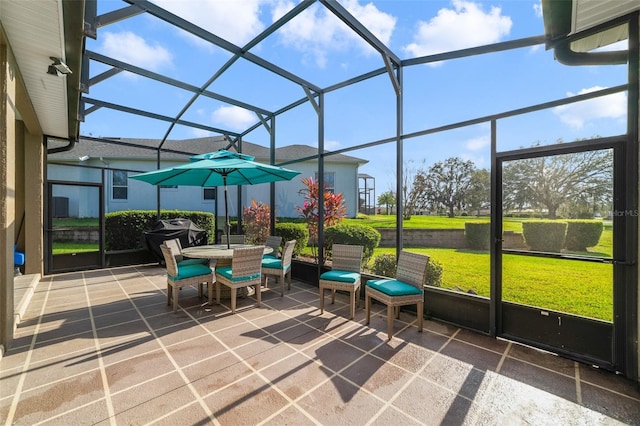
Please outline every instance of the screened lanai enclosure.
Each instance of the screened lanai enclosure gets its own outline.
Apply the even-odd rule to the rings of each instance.
[[[442,13],[482,13],[495,18],[494,28],[506,28],[502,36],[458,45],[453,31],[440,50],[431,49],[428,33],[438,24],[437,15],[423,15],[420,2],[399,2],[416,17],[413,29],[415,37],[400,45],[390,33],[394,25],[412,25],[394,18],[389,2],[365,4],[353,1],[305,0],[296,3],[222,2],[211,8],[197,2],[128,0],[123,2],[87,0],[85,4],[85,47],[80,74],[80,140],[48,139],[50,169],[63,165],[47,182],[48,217],[52,219],[63,187],[72,187],[98,220],[104,219],[104,203],[125,192],[136,193],[146,184],[126,179],[129,174],[162,168],[168,159],[200,154],[183,141],[198,138],[218,138],[210,150],[222,148],[240,152],[250,143],[268,150],[268,163],[293,169],[309,164],[321,188],[328,182],[334,192],[358,194],[358,175],[375,178],[375,194],[392,193],[395,226],[387,234],[387,251],[396,254],[403,249],[423,251],[444,266],[442,285],[425,290],[425,316],[502,338],[520,342],[638,379],[638,120],[639,8],[637,1],[542,1],[537,31],[512,31],[505,17],[512,2],[505,3],[502,17],[495,7],[462,2],[442,2]],[[571,219],[597,219],[603,228],[593,244],[582,247],[547,244],[556,231],[545,229],[543,245],[523,241],[527,219],[541,219],[566,226]],[[476,220],[487,222],[489,238],[481,248],[440,243],[435,224],[418,238],[408,221],[423,215],[443,218],[459,225]],[[272,226],[287,204],[300,203],[283,183],[265,184],[261,200],[272,207]],[[94,143],[153,152],[155,161],[142,162],[86,151]],[[350,179],[340,180],[335,157],[347,156],[364,160]],[[472,174],[477,195],[464,201],[433,195],[469,184]],[[144,187],[154,209],[164,209],[168,192],[183,189]],[[88,267],[104,267],[104,239],[104,234]],[[304,145],[312,150],[296,158],[283,154],[291,145]],[[233,202],[239,212],[252,201],[238,188]],[[365,200],[370,215],[386,212],[378,200]],[[318,220],[319,251],[322,258],[324,230],[322,208]],[[52,266],[52,236],[45,234],[46,257]],[[80,153],[76,162],[55,157],[61,153]],[[459,32],[474,32],[460,20]],[[364,200],[350,199],[357,206]]]

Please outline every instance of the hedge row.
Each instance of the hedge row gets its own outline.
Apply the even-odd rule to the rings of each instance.
[[[157,222],[157,210],[128,210],[124,211],[113,212],[105,214],[105,250],[109,251],[122,250],[145,248],[143,232],[153,229]],[[159,219],[164,220],[181,218],[190,220],[198,227],[208,232],[209,240],[211,243],[214,238],[215,219],[213,214],[208,212],[181,211],[179,210],[161,210]]]
[[[587,251],[587,247],[592,247],[598,244],[603,230],[603,222],[600,220],[579,220],[572,220],[556,221],[548,220],[523,222],[523,236],[530,249],[536,251],[560,252],[563,248],[570,251]]]
[[[395,255],[384,253],[375,257],[373,264],[372,271],[374,274],[390,278],[394,278],[396,275],[396,268],[397,268]],[[442,280],[443,268],[440,262],[434,258],[430,258],[427,267],[427,273],[425,277],[424,285],[438,287],[442,287]]]
[[[590,247],[597,245],[603,232],[603,222],[599,220],[548,220],[526,221],[522,222],[524,240],[531,251],[560,252],[563,248],[569,251],[584,252]],[[465,239],[469,248],[477,250],[489,250],[490,232],[490,222],[465,222]]]
[[[331,257],[331,248],[333,244],[338,244],[363,245],[363,265],[366,265],[371,258],[376,247],[378,246],[381,239],[381,235],[379,231],[367,225],[353,225],[339,224],[333,226],[327,227],[324,234],[325,248],[327,256]]]
[[[297,257],[307,245],[309,237],[309,233],[306,225],[298,223],[276,223],[275,228],[275,235],[283,238],[282,244],[288,241],[296,240],[293,253],[293,257]]]

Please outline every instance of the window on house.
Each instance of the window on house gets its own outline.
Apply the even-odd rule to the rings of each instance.
[[[207,201],[208,200],[215,200],[216,198],[216,188],[203,188],[203,200]]]
[[[128,200],[128,174],[126,171],[116,170],[112,170],[112,199],[117,200]]]
[[[335,172],[325,172],[324,175],[324,184],[327,191],[328,192],[334,193],[335,191]],[[315,175],[315,179],[318,180],[318,174],[316,171]]]

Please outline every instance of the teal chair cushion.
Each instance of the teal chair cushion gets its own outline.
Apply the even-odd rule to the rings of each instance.
[[[367,281],[367,286],[379,291],[390,296],[398,296],[415,295],[422,294],[423,291],[409,284],[393,279],[394,280],[384,279],[377,280],[371,280]]]
[[[262,268],[279,269],[283,269],[282,261],[281,259],[264,257],[261,264]],[[284,268],[285,269],[289,268],[288,267],[288,266]]]
[[[235,282],[251,280],[255,279],[260,278],[261,275],[259,273],[246,276],[238,277],[233,277],[232,272],[232,266],[226,266],[224,267],[216,268],[216,274],[220,275],[232,281],[237,281]]]
[[[360,277],[360,273],[347,271],[337,270],[333,270],[322,273],[319,279],[325,280],[341,282],[348,283],[355,283]]]
[[[209,259],[197,259],[193,258],[191,259],[183,259],[182,261],[178,262],[178,268],[185,266],[201,264],[207,266],[209,265]]]
[[[271,258],[274,259],[278,259],[277,255],[276,255],[272,253],[271,254],[267,254],[263,255],[263,259],[267,259]]]
[[[201,275],[205,275],[213,273],[209,267],[202,264],[196,264],[192,265],[189,265],[178,267],[178,274],[176,277],[170,276],[173,280],[177,281],[183,279],[194,277]]]

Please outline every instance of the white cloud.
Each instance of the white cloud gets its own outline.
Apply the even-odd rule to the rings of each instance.
[[[539,18],[542,18],[543,16],[542,6],[540,2],[533,4],[533,8],[535,16]]]
[[[339,141],[331,140],[325,140],[324,143],[324,149],[330,151],[336,150],[340,148],[341,146],[340,142]]]
[[[488,167],[488,163],[487,158],[486,156],[477,155],[473,155],[468,153],[462,153],[460,157],[465,161],[472,161],[476,167],[480,169]]]
[[[154,0],[154,3],[176,15],[204,29],[241,47],[263,30],[265,26],[260,20],[260,6],[269,0],[235,0],[231,1],[209,0]]]
[[[212,135],[213,133],[209,131],[202,129],[195,128],[191,128],[191,132],[193,136],[193,137],[198,138],[208,137]]]
[[[347,51],[356,47],[363,54],[373,54],[373,49],[329,11],[319,4],[315,4],[301,13],[283,27],[278,33],[282,43],[303,53],[303,60],[312,60],[318,67],[322,68],[326,66],[329,53],[337,51]],[[396,23],[396,18],[391,15],[381,11],[372,3],[361,5],[358,0],[346,0],[341,3],[345,8],[382,42],[388,45]],[[273,22],[278,19],[292,8],[292,2],[284,0],[277,3],[273,10]]]
[[[245,130],[250,125],[254,124],[258,119],[254,113],[246,109],[235,106],[223,106],[212,112],[212,119],[215,124],[234,130]]]
[[[562,122],[576,129],[581,129],[587,121],[606,118],[611,119],[620,119],[626,117],[626,106],[627,102],[625,93],[615,93],[615,94],[567,105],[558,106],[553,109],[553,113],[559,117]],[[579,93],[575,94],[570,92],[566,94],[569,97],[604,89],[603,87],[595,86],[590,88],[582,89]]]
[[[172,56],[170,52],[158,43],[150,44],[141,37],[131,32],[126,31],[118,33],[107,32],[101,35],[103,42],[99,50],[103,54],[128,63],[136,65],[149,70],[156,71],[167,66],[172,66]]]
[[[471,151],[477,151],[482,149],[490,145],[490,138],[487,136],[479,136],[481,137],[474,138],[467,141],[465,145],[466,149],[470,150]]]
[[[419,22],[417,32],[414,36],[414,42],[403,48],[412,57],[417,57],[499,42],[504,37],[509,34],[512,24],[511,18],[502,14],[501,8],[493,7],[486,13],[478,3],[461,0],[452,0],[453,9],[440,9],[436,17],[427,22]]]

